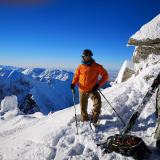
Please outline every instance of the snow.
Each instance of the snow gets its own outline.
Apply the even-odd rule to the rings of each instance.
[[[121,83],[122,81],[123,75],[126,68],[130,69],[130,70],[134,71],[134,63],[131,62],[127,60],[125,60],[125,61],[121,68],[116,81],[118,82],[116,83]]]
[[[146,24],[142,26],[140,30],[134,34],[131,38],[138,40],[144,40],[144,39],[146,40],[148,38],[153,40],[157,38],[160,38],[160,14],[156,16],[156,17]]]
[[[6,96],[1,102],[1,111],[6,112],[7,111],[16,109],[18,104],[17,101],[17,97],[14,95],[13,95],[10,97]]]
[[[158,66],[160,59],[160,55],[150,54],[146,60],[144,62],[143,60],[138,63],[139,64],[135,63],[135,66],[134,69],[136,73],[139,69],[140,72],[143,68],[148,68],[146,67],[154,65],[155,68],[158,68]]]
[[[117,153],[113,152],[109,154],[105,154],[103,149],[97,147],[96,143],[104,142],[109,136],[120,133],[123,128],[123,124],[117,117],[112,109],[102,96],[102,106],[101,113],[98,124],[102,124],[98,133],[94,133],[90,128],[88,122],[81,122],[80,109],[80,104],[75,105],[78,122],[78,136],[76,132],[75,111],[73,106],[66,109],[45,115],[39,112],[31,115],[26,115],[18,110],[15,96],[5,98],[0,111],[0,160],[19,160],[23,159],[28,160],[35,160],[39,159],[44,160],[83,160],[81,159],[90,160],[104,160],[108,159],[121,160],[132,160],[133,158],[129,157],[125,157]],[[158,56],[152,55],[146,61],[136,64],[136,68],[142,68],[137,76],[133,75],[130,79],[125,82],[117,84],[102,91],[102,92],[110,103],[125,122],[128,120],[151,85],[154,78],[158,73],[160,69],[160,60]],[[153,152],[149,160],[159,160],[159,155],[156,149],[156,140],[154,139],[154,135],[157,123],[155,112],[156,92],[150,100],[132,129],[129,134],[138,136],[138,137],[142,138],[148,147]],[[89,98],[88,107],[88,113],[91,113],[93,106],[93,102]],[[154,75],[148,80],[143,79],[147,75]],[[134,67],[127,62],[125,62],[125,66]],[[12,108],[11,102],[13,102],[13,106]]]

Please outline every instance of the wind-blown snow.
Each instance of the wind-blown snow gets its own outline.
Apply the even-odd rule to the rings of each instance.
[[[158,15],[152,20],[146,24],[142,26],[140,30],[134,34],[131,38],[138,40],[141,40],[149,38],[149,39],[153,39],[160,38],[160,14]]]
[[[108,160],[112,159],[117,160],[132,160],[132,157],[125,157],[114,152],[109,154],[105,154],[103,149],[96,146],[96,142],[103,142],[110,136],[120,132],[123,127],[123,125],[103,97],[102,98],[102,106],[100,118],[98,123],[102,124],[98,133],[94,133],[90,128],[87,122],[82,123],[80,115],[80,105],[76,104],[76,111],[78,122],[78,135],[74,134],[76,133],[75,111],[73,106],[69,108],[47,115],[43,115],[42,113],[38,112],[32,115],[24,115],[16,109],[4,112],[0,110],[0,160],[38,160],[36,159],[48,160],[54,159],[55,160]],[[117,84],[104,90],[103,93],[107,99],[126,123],[149,88],[154,78],[158,73],[160,69],[160,63],[159,58],[151,57],[140,66],[136,68],[142,67],[137,76],[133,75],[128,81]],[[155,147],[156,143],[154,137],[157,121],[155,111],[156,92],[148,103],[129,134],[141,137],[152,152],[152,154],[149,160],[159,160],[159,155]],[[93,108],[93,103],[89,98],[88,111],[90,114]],[[150,79],[143,79],[147,75],[152,75]]]
[[[1,103],[1,111],[6,112],[7,111],[16,109],[18,104],[17,101],[17,97],[13,95],[10,97],[8,97],[8,96],[3,99]]]

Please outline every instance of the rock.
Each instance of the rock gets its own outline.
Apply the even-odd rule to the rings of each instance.
[[[131,38],[130,38],[127,44],[127,45],[140,46],[147,46],[160,49],[160,38],[152,39],[154,40],[147,38],[148,39],[138,40]]]
[[[19,108],[20,110],[26,114],[32,114],[36,112],[40,112],[40,108],[39,107],[33,99],[32,96],[32,94],[28,94],[23,101]]]
[[[134,75],[134,71],[126,67],[124,73],[123,72],[122,82],[124,82],[128,80],[132,75],[133,73]]]
[[[148,55],[152,54],[159,55],[160,55],[160,14],[157,16],[152,20],[148,23],[141,27],[141,29],[132,36],[129,40],[127,44],[127,45],[136,46],[136,48],[134,52],[134,54],[132,58],[132,62],[137,63],[144,60],[148,58]]]
[[[150,54],[160,55],[160,48],[149,47],[145,46],[146,47],[142,46],[139,46],[138,48],[137,46],[134,52],[136,54],[133,54],[132,61],[132,62],[137,63],[138,63],[142,60],[143,60],[147,59]]]
[[[133,73],[134,75],[134,63],[131,62],[127,60],[126,59],[123,65],[120,70],[120,71],[116,80],[117,83],[120,83],[125,81],[129,79],[132,75]]]
[[[147,75],[144,77],[143,78],[147,81],[154,77],[154,75]]]

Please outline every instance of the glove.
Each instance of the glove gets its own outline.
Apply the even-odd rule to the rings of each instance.
[[[74,88],[74,86],[76,85],[72,84],[71,83],[70,88],[73,90],[74,89],[74,94],[76,94],[76,92]]]
[[[93,90],[97,90],[99,86],[97,83],[93,88]]]
[[[71,89],[74,89],[74,86],[76,85],[72,84],[70,86]]]

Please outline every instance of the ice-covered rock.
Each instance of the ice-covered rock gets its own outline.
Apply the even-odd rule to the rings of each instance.
[[[127,60],[126,59],[123,65],[120,70],[120,71],[116,80],[117,83],[119,83],[123,82],[127,80],[131,77],[134,72],[134,63],[131,62]]]
[[[129,45],[136,46],[132,59],[133,62],[138,63],[142,60],[143,60],[147,59],[150,54],[153,54],[160,55],[160,14],[159,14],[152,20],[146,24],[141,27],[141,29],[132,36],[131,37],[128,42],[127,45]]]
[[[144,42],[148,40],[146,39],[156,40],[154,39],[160,38],[160,14],[158,15],[153,19],[149,22],[141,27],[141,29],[134,34],[131,38],[133,39],[140,40],[144,41]]]
[[[6,96],[1,102],[1,111],[5,112],[11,110],[17,109],[18,104],[17,100],[17,96],[13,95],[11,96]]]

